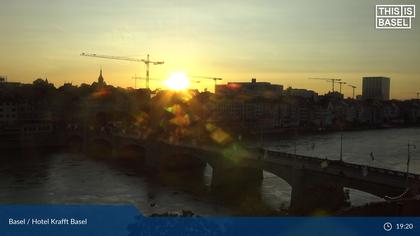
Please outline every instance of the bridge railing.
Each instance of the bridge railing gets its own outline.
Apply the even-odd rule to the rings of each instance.
[[[392,176],[397,176],[401,178],[407,178],[407,173],[404,172],[387,169],[352,163],[344,162],[339,160],[335,160],[323,159],[315,157],[300,155],[283,152],[276,151],[265,149],[249,149],[252,150],[256,150],[263,156],[265,151],[268,158],[264,160],[266,161],[271,159],[275,162],[281,158],[286,158],[293,161],[294,160],[305,161],[318,166],[321,168],[321,163],[327,161],[329,166],[333,166],[344,167],[349,168],[360,173],[365,169],[369,172],[391,175]],[[199,146],[191,144],[179,143],[174,145],[180,146],[184,146],[190,148],[200,149],[206,151],[211,151],[215,152],[219,149],[215,147]],[[420,180],[420,175],[409,173],[408,175],[408,179],[415,180]],[[256,159],[260,159],[257,157],[250,156],[249,158]]]
[[[407,178],[407,173],[399,171],[370,166],[351,163],[341,161],[337,160],[321,159],[321,158],[305,156],[301,155],[297,155],[289,153],[281,152],[266,149],[263,151],[267,152],[266,156],[273,159],[274,161],[279,158],[287,158],[292,160],[294,159],[301,160],[305,160],[305,161],[318,163],[321,169],[321,163],[327,161],[329,165],[336,165],[349,168],[356,170],[363,170],[365,167],[367,171],[390,175]],[[420,175],[409,173],[408,176],[409,179],[420,180]]]
[[[420,175],[415,174],[411,173],[408,174],[404,172],[387,169],[352,163],[345,162],[338,160],[320,159],[322,158],[300,155],[266,149],[257,148],[255,149],[249,149],[251,152],[256,151],[257,155],[262,155],[263,155],[263,159],[259,156],[256,157],[252,155],[247,157],[256,160],[260,160],[276,162],[280,161],[280,159],[287,159],[290,161],[296,161],[294,160],[304,161],[308,163],[312,166],[317,166],[321,169],[325,169],[320,165],[327,160],[329,168],[333,166],[343,168],[341,167],[345,167],[360,173],[365,169],[369,172],[377,173],[400,177],[401,178],[407,178],[411,180],[420,180]],[[191,149],[195,149],[203,151],[212,152],[219,152],[222,150],[218,147],[200,145],[197,145],[193,143],[187,143],[183,142],[177,143],[172,143],[166,140],[157,140],[160,142],[170,145]],[[115,135],[124,138],[142,139],[137,135],[121,134],[117,134]]]

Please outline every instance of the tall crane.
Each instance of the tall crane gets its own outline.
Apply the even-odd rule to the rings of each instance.
[[[125,57],[115,56],[104,55],[87,53],[82,53],[80,54],[81,56],[94,57],[101,58],[118,60],[122,60],[136,62],[141,62],[145,64],[146,66],[146,88],[150,89],[149,88],[149,79],[150,81],[149,74],[149,68],[150,64],[155,65],[159,65],[164,64],[164,61],[150,61],[150,57],[148,53],[146,59],[141,59]]]
[[[348,86],[352,88],[352,98],[355,99],[355,90],[357,87],[353,85],[348,84]]]
[[[323,80],[329,82],[333,83],[332,84],[332,92],[336,91],[335,90],[335,86],[334,86],[336,82],[342,81],[340,80],[342,79],[330,78],[310,78],[308,79]]]
[[[339,92],[342,93],[342,85],[345,84],[346,84],[346,82],[340,81],[336,82],[339,84]]]
[[[213,80],[214,82],[214,91],[216,91],[216,87],[217,83],[218,80],[222,80],[222,78],[218,77],[212,77],[204,76],[190,75],[189,77],[200,79]]]

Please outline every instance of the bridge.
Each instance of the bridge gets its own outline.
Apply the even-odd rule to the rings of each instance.
[[[211,187],[217,191],[233,191],[237,194],[237,190],[259,185],[263,179],[263,171],[269,172],[279,177],[288,183],[292,189],[290,211],[294,214],[309,214],[321,210],[334,211],[342,207],[346,200],[344,187],[355,189],[386,199],[406,194],[418,195],[420,186],[420,175],[350,163],[292,154],[264,149],[242,147],[238,145],[234,145],[224,148],[213,146],[206,146],[188,143],[170,143],[166,141],[146,140],[134,135],[110,135],[96,134],[84,139],[84,143],[88,143],[90,147],[100,145],[108,149],[106,153],[120,152],[125,153],[129,150],[141,161],[141,165],[148,169],[158,169],[168,165],[177,167],[192,168],[209,164],[213,171]]]

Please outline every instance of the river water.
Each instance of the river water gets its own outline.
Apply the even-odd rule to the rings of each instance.
[[[190,210],[199,215],[227,215],[238,214],[237,208],[222,200],[214,198],[208,191],[211,180],[211,167],[206,167],[203,177],[191,182],[189,176],[167,176],[157,179],[148,177],[140,173],[139,170],[129,165],[119,165],[77,154],[59,152],[55,154],[41,154],[25,153],[20,155],[2,153],[2,162],[0,166],[0,204],[134,204],[145,214]],[[343,132],[343,161],[405,171],[407,158],[407,143],[415,144],[419,149],[412,149],[411,154],[412,158],[409,172],[420,174],[420,129],[416,128],[396,129]],[[297,136],[291,139],[265,139],[264,144],[266,148],[294,153],[324,158],[333,159],[339,159],[340,147],[340,133]],[[290,202],[291,188],[285,181],[269,173],[264,173],[264,180],[260,190],[260,201],[273,209],[287,206]],[[381,199],[369,194],[350,189],[350,198],[353,205],[358,205]],[[251,207],[244,204],[243,208]],[[373,152],[374,160],[370,157]]]

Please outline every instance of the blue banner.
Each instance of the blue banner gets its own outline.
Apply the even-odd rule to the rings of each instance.
[[[9,205],[0,207],[0,235],[26,236],[39,235],[45,236],[54,235],[66,236],[70,235],[133,236],[162,235],[202,236],[207,235],[239,235],[243,236],[250,235],[285,235],[298,236],[309,235],[313,236],[320,235],[324,236],[329,235],[351,236],[358,235],[420,235],[420,217],[291,217],[148,217],[142,216],[134,206],[122,205],[113,206],[97,205],[44,205]]]

